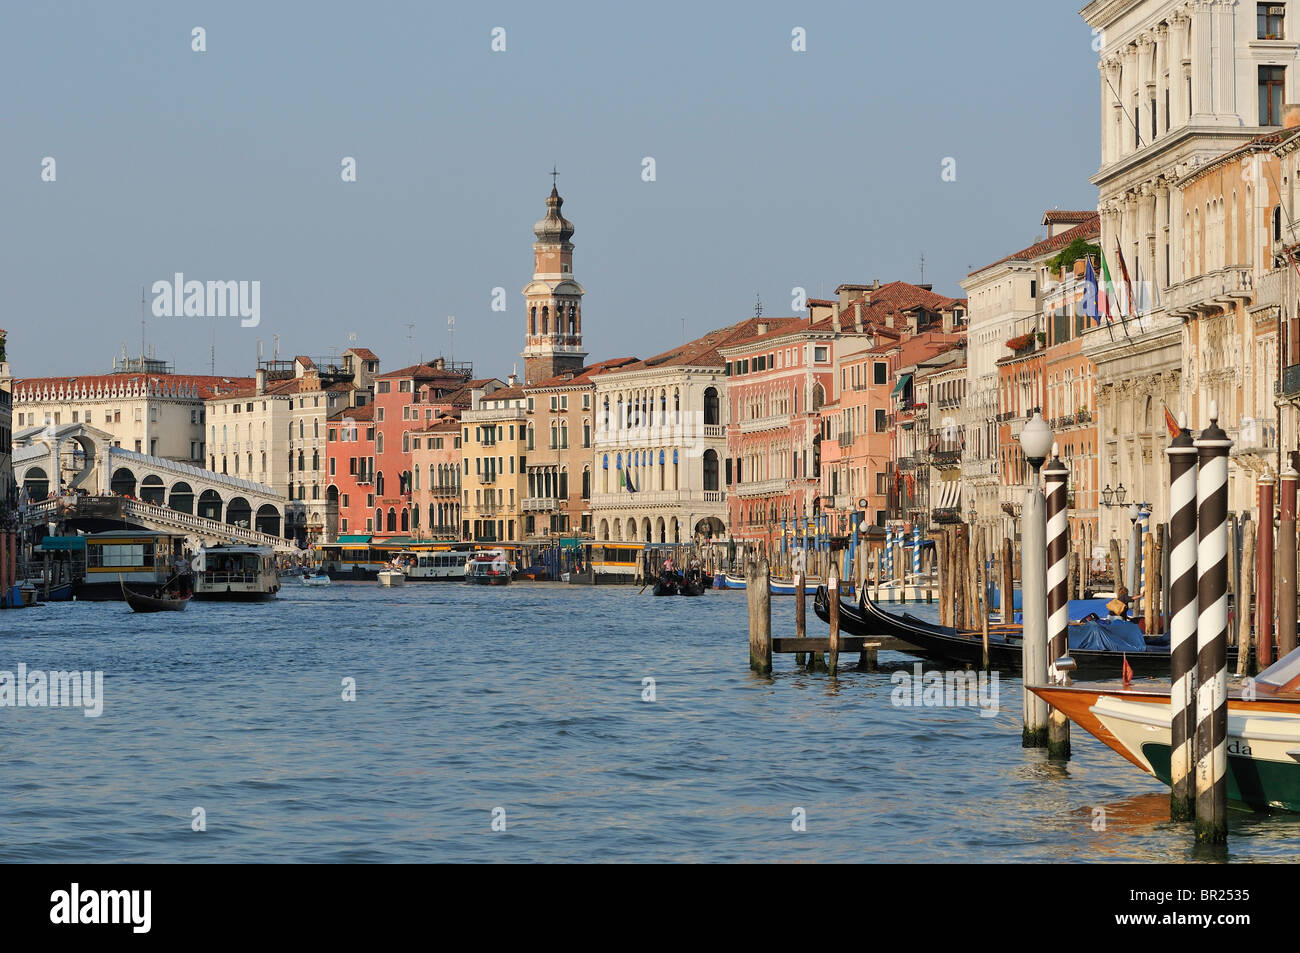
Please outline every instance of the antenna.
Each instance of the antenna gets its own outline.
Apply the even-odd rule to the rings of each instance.
[[[925,258],[923,250],[920,255],[920,284],[925,284]]]
[[[210,375],[215,377],[215,322],[213,322],[210,327],[211,340],[210,343]]]
[[[261,338],[256,339],[257,351],[257,360],[258,364],[261,364],[263,360],[263,342]]]
[[[454,332],[456,319],[454,315],[447,316],[447,323],[450,343],[449,348],[449,354],[448,358],[449,362],[454,363]]]
[[[278,355],[280,347],[280,336],[278,333],[273,335],[273,360],[278,360]]]
[[[754,309],[754,317],[760,317],[763,315],[763,309],[758,292],[756,292],[756,299]]]
[[[141,332],[141,348],[142,370],[144,369],[143,362],[146,355],[145,345],[146,335],[146,298],[144,284],[141,287],[141,310],[140,314]]]
[[[408,348],[408,355],[413,349],[413,330],[416,325],[413,323],[407,323],[406,326],[408,330],[407,336]]]

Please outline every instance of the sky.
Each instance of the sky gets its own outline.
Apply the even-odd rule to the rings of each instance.
[[[1044,209],[1095,208],[1099,125],[1096,56],[1077,1],[778,3],[321,3],[53,2],[5,5],[0,15],[0,268],[11,371],[18,377],[104,373],[123,349],[140,354],[143,309],[147,346],[182,372],[251,376],[259,352],[327,357],[355,344],[373,349],[388,370],[443,354],[474,363],[477,375],[504,377],[523,362],[523,287],[532,276],[532,225],[543,216],[553,168],[574,230],[574,274],[584,286],[584,344],[592,359],[650,355],[753,314],[792,315],[796,287],[829,298],[839,283],[922,279],[955,297],[966,274],[1044,236]],[[258,281],[258,326],[231,316],[154,316],[155,281]],[[355,181],[344,181],[344,158],[355,159]]]

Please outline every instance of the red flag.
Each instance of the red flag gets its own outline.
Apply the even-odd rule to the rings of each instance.
[[[1130,684],[1133,676],[1133,672],[1127,660],[1126,653],[1123,656],[1122,683],[1127,688]]]
[[[1164,405],[1165,422],[1171,438],[1176,438],[1179,434],[1181,430],[1175,417],[1166,405]]]

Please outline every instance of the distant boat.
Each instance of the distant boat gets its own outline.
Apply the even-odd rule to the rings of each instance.
[[[774,595],[795,595],[796,588],[793,580],[776,577],[771,577],[769,581],[770,592]],[[736,577],[729,574],[722,574],[723,585],[719,586],[717,582],[718,576],[713,579],[715,588],[743,590],[747,589],[746,580],[742,577]],[[809,578],[805,580],[804,588],[807,595],[814,595],[825,583],[821,580]],[[850,595],[855,591],[852,583],[847,581],[841,581],[841,594]]]
[[[301,581],[304,586],[318,587],[331,585],[331,581],[330,576],[323,571],[315,574],[305,573],[301,576]]]
[[[119,582],[123,597],[132,610],[139,613],[149,613],[161,611],[182,611],[186,609],[191,597],[172,594],[161,596],[148,596],[128,589],[124,581],[119,577]]]
[[[466,563],[465,576],[467,583],[485,585],[506,585],[510,583],[512,575],[512,569],[503,549],[476,551]]]
[[[273,599],[280,588],[280,578],[274,564],[274,554],[271,548],[245,545],[221,545],[201,548],[192,565],[194,576],[194,597],[198,600],[249,601],[264,601]]]
[[[402,585],[406,580],[406,574],[399,569],[389,568],[379,572],[377,576],[379,584],[384,587],[394,587]]]

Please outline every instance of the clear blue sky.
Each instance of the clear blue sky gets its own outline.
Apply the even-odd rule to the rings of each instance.
[[[101,373],[122,348],[139,353],[141,286],[183,271],[188,279],[261,281],[261,326],[243,329],[234,319],[150,319],[147,340],[179,369],[206,373],[215,329],[217,372],[251,374],[258,340],[280,334],[282,354],[328,355],[355,333],[390,369],[447,351],[446,316],[456,315],[455,358],[502,377],[522,361],[522,287],[531,275],[531,225],[542,216],[553,163],[575,233],[575,274],[585,286],[585,343],[593,358],[657,353],[690,335],[749,316],[758,292],[769,315],[790,315],[792,287],[829,296],[837,283],[919,278],[919,255],[937,291],[958,295],[963,275],[1035,240],[1044,208],[1095,208],[1099,99],[1095,52],[1075,1],[884,3],[307,3],[61,2],[5,5],[0,17],[0,209],[0,265],[10,360],[16,376]],[[342,157],[356,157],[358,182],[340,181]],[[190,51],[194,26],[206,28],[207,53]],[[505,27],[507,52],[491,52],[491,31]],[[55,157],[57,181],[40,181],[44,156]],[[956,182],[940,181],[943,158],[956,159]],[[806,29],[807,52],[791,51],[793,28]],[[490,308],[496,286],[507,289],[507,312]],[[656,182],[640,178],[644,156],[656,159]]]

